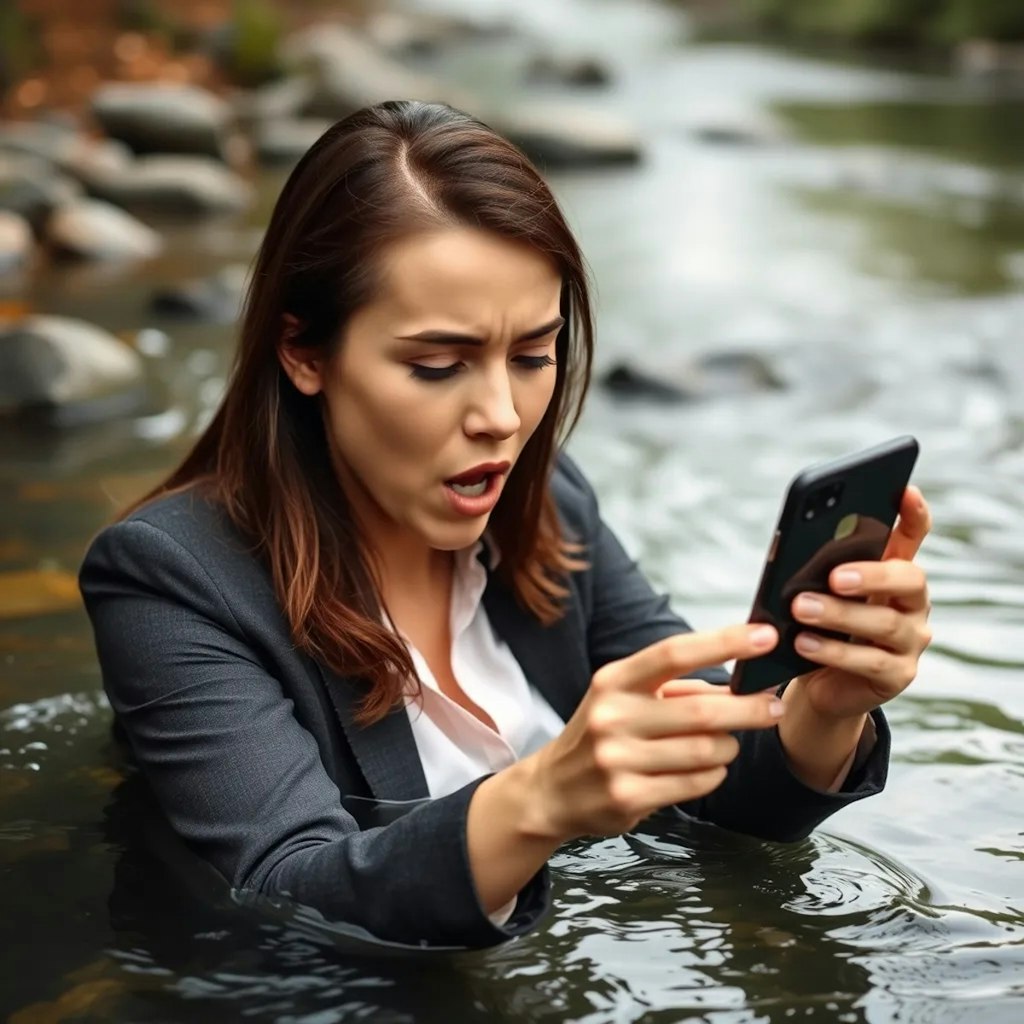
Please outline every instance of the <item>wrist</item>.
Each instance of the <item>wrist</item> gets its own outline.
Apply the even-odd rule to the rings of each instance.
[[[541,758],[536,753],[517,762],[488,779],[480,788],[487,787],[490,791],[487,798],[494,803],[496,812],[500,812],[504,820],[513,823],[520,840],[550,847],[552,853],[561,844],[574,836],[562,821],[557,800],[553,798]]]
[[[821,712],[809,700],[803,686],[804,680],[798,677],[789,683],[782,698],[786,706],[786,713],[778,727],[779,737],[791,769],[805,784],[822,791],[833,791],[836,787],[836,778],[845,778],[869,718],[867,713],[861,712],[851,715],[833,715]]]

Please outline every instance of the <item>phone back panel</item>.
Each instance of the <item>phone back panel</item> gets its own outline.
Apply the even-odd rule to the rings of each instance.
[[[879,559],[883,554],[918,453],[918,444],[912,437],[902,437],[867,450],[808,469],[795,478],[788,489],[749,621],[770,623],[779,630],[780,644],[767,655],[737,663],[731,682],[733,692],[756,692],[821,667],[798,654],[792,645],[797,633],[809,628],[794,621],[790,610],[794,597],[803,591],[829,592],[828,578],[833,569],[843,563]],[[822,629],[824,636],[841,636]]]

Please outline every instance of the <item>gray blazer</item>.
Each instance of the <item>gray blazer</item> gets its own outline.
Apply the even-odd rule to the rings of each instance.
[[[474,890],[466,846],[466,816],[478,780],[447,796],[431,801],[406,712],[400,708],[370,727],[358,727],[353,716],[362,691],[358,680],[343,678],[295,649],[265,569],[216,507],[188,491],[153,503],[98,535],[84,561],[79,580],[93,628],[106,691],[138,765],[175,833],[238,890],[291,899],[392,943],[477,947],[495,944],[537,927],[550,901],[547,868],[539,872],[520,895],[516,911],[504,928],[491,924]],[[525,613],[495,576],[489,581],[483,600],[490,621],[533,683],[565,721],[574,713],[596,668],[689,627],[650,586],[601,519],[593,491],[573,462],[562,456],[551,484],[566,532],[585,544],[589,568],[572,576],[565,618],[547,628]],[[890,737],[882,714],[875,712],[878,741],[870,757],[835,795],[806,788],[789,770],[775,730],[741,734],[741,752],[720,789],[680,810],[729,829],[779,841],[799,840],[838,808],[880,791],[885,782]],[[704,677],[723,683],[725,672],[712,668]]]

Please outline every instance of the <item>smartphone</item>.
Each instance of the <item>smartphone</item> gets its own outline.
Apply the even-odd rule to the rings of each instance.
[[[794,647],[795,636],[809,627],[796,621],[791,614],[792,601],[801,591],[830,592],[828,579],[832,570],[843,563],[881,559],[919,452],[918,442],[908,434],[857,453],[805,469],[789,486],[769,549],[749,621],[774,625],[780,634],[779,644],[769,654],[737,662],[729,684],[734,693],[751,693],[780,685],[791,678],[821,667],[798,654]],[[849,636],[826,630],[817,631],[826,636],[849,640]]]

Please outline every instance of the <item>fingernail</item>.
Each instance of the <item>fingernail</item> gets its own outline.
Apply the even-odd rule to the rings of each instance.
[[[785,712],[785,706],[783,701],[780,698],[776,697],[771,700],[768,707],[769,715],[775,718],[779,718],[783,716]]]
[[[833,580],[835,588],[840,591],[853,591],[859,588],[863,581],[861,573],[851,570],[843,570],[835,573]]]
[[[752,631],[749,635],[750,642],[756,647],[768,647],[774,644],[776,639],[776,632],[771,626],[760,626]]]
[[[818,598],[808,594],[804,594],[799,596],[796,603],[796,610],[798,614],[805,618],[814,619],[819,618],[824,612],[825,608],[823,602]]]
[[[795,646],[799,651],[811,653],[819,650],[822,645],[820,639],[810,634],[802,633],[797,636],[795,642]]]

